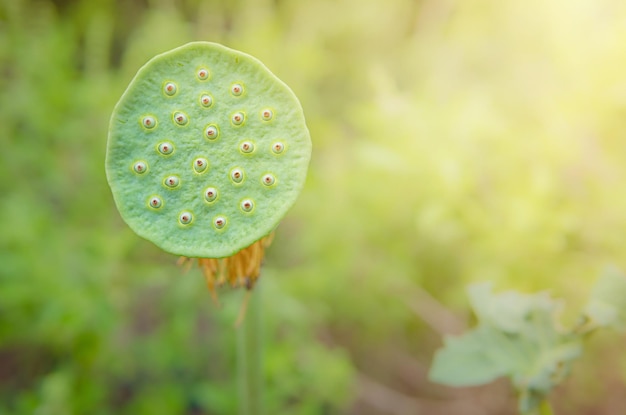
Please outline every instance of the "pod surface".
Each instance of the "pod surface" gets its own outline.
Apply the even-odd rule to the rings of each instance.
[[[110,122],[106,159],[106,174],[118,209],[123,219],[135,232],[168,252],[189,257],[218,258],[232,255],[270,233],[277,225],[295,201],[304,184],[311,153],[311,142],[301,106],[293,92],[258,60],[250,55],[210,42],[193,42],[154,57],[140,69],[115,107]]]

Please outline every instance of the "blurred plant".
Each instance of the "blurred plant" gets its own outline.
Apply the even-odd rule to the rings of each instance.
[[[475,284],[468,287],[470,302],[478,321],[478,326],[461,336],[444,338],[444,347],[437,351],[429,374],[430,380],[455,387],[481,385],[504,375],[510,379],[518,395],[518,409],[521,414],[551,414],[552,410],[547,398],[552,389],[564,380],[570,372],[573,361],[582,355],[583,340],[596,329],[607,328],[623,329],[626,324],[626,277],[615,270],[609,270],[598,280],[577,324],[571,329],[562,328],[556,318],[562,307],[562,301],[552,299],[547,293],[525,294],[513,291],[493,295],[490,283]]]

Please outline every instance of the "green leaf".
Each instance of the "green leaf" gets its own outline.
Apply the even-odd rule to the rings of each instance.
[[[591,321],[594,326],[606,327],[610,327],[622,330],[626,328],[626,276],[616,269],[610,268],[600,278],[592,290],[591,297],[585,309],[585,314]]]
[[[561,304],[553,299],[545,292],[531,295],[527,295],[513,291],[508,291],[493,295],[490,282],[469,285],[468,291],[471,305],[479,321],[509,333],[520,333],[535,330],[537,326],[529,320],[530,314],[539,312],[551,321],[553,316],[560,308]]]
[[[458,387],[484,384],[507,374],[508,370],[506,361],[502,362],[498,355],[491,355],[484,352],[485,345],[498,341],[494,337],[494,332],[483,326],[462,336],[454,337],[445,337],[444,342],[444,347],[436,352],[429,376],[432,381]]]
[[[556,384],[560,383],[569,372],[572,360],[579,356],[582,349],[580,337],[559,331],[554,315],[561,309],[561,303],[550,298],[546,293],[524,294],[510,291],[495,295],[491,291],[491,284],[477,284],[468,288],[472,305],[479,321],[478,326],[461,336],[444,338],[444,348],[436,352],[429,376],[431,380],[452,386],[472,386],[486,383],[504,375],[510,378],[520,397],[519,406],[520,411],[527,412],[534,409]]]

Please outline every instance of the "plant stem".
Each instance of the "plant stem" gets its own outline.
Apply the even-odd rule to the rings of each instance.
[[[249,301],[245,318],[237,328],[237,354],[239,387],[239,415],[262,415],[262,388],[263,384],[262,365],[262,343],[261,288],[261,284],[257,284],[253,292],[249,290],[245,295],[250,297],[243,300]]]
[[[544,399],[541,403],[539,407],[539,415],[554,415],[554,413],[550,403],[548,399]]]

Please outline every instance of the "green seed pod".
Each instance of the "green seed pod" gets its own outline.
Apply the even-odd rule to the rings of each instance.
[[[190,258],[198,258],[211,289],[214,283],[229,282],[233,285],[252,285],[257,276],[265,244],[260,243],[272,233],[296,199],[304,184],[311,154],[311,143],[301,106],[293,92],[258,60],[246,54],[210,42],[193,42],[155,57],[140,69],[115,107],[110,122],[106,160],[107,178],[120,215],[135,232],[168,252]]]

